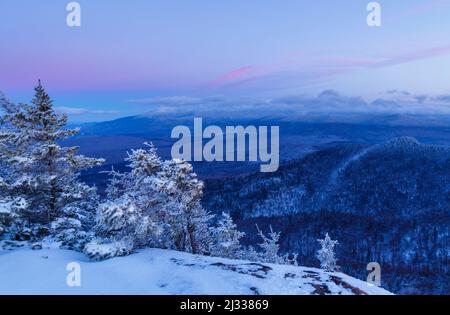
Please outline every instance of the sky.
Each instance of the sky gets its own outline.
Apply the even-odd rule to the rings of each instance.
[[[144,112],[155,108],[182,107],[193,100],[209,100],[214,97],[237,103],[244,99],[267,101],[284,98],[303,99],[321,95],[324,90],[332,90],[349,98],[358,97],[370,102],[407,96],[415,111],[428,104],[434,112],[450,113],[450,0],[381,0],[381,27],[369,27],[366,20],[368,0],[315,0],[214,0],[79,0],[81,11],[81,27],[68,27],[66,5],[71,1],[59,0],[1,0],[0,5],[0,91],[14,101],[29,101],[39,78],[54,100],[57,109],[68,114],[73,121],[100,121]]]

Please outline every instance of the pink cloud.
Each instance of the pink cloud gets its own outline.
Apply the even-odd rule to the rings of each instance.
[[[417,51],[400,55],[395,56],[383,61],[379,62],[373,64],[374,67],[382,67],[391,66],[418,60],[436,57],[444,55],[450,54],[450,45],[445,46],[437,47],[429,49]]]
[[[221,76],[209,85],[215,88],[238,88],[251,86],[256,89],[258,85],[266,86],[269,81],[271,88],[275,88],[274,85],[297,85],[301,82],[315,82],[340,75],[343,75],[359,69],[365,69],[387,67],[429,58],[437,57],[450,54],[450,45],[438,47],[389,56],[385,58],[360,58],[341,56],[321,56],[298,54],[291,54],[287,59],[269,64],[256,66],[252,65],[243,67],[229,72]],[[295,60],[295,55],[303,58]]]
[[[221,86],[230,82],[240,79],[249,74],[257,70],[258,69],[256,66],[250,65],[226,73],[215,80],[210,84],[214,87],[216,87]]]

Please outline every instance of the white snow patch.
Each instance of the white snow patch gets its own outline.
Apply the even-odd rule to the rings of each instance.
[[[0,214],[10,214],[11,212],[11,203],[9,202],[4,202],[0,200]]]
[[[280,265],[264,264],[243,261],[193,255],[186,253],[157,249],[146,249],[129,256],[115,258],[100,262],[93,262],[81,253],[58,249],[47,249],[34,251],[24,247],[12,251],[0,250],[0,294],[62,294],[66,295],[89,294],[156,294],[160,295],[173,294],[227,294],[231,295],[246,294],[317,294],[321,291],[328,294],[354,294],[360,291],[369,294],[391,294],[385,290],[340,273],[327,273],[319,269]],[[66,268],[70,262],[78,262],[81,267],[81,287],[69,287],[65,281],[70,272]]]

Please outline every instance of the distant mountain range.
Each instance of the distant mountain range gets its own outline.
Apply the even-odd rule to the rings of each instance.
[[[376,144],[396,137],[409,136],[414,137],[423,143],[431,144],[450,145],[450,117],[442,116],[395,115],[353,114],[335,114],[331,115],[317,114],[310,114],[301,116],[267,115],[254,113],[235,117],[233,113],[212,115],[209,111],[204,118],[204,125],[232,126],[239,125],[247,126],[276,125],[280,126],[280,158],[282,163],[298,158],[307,153],[315,151],[330,143],[339,142],[348,142],[366,144]],[[78,136],[65,141],[65,145],[80,145],[82,154],[106,158],[108,165],[121,164],[129,149],[142,147],[145,141],[152,141],[158,148],[160,155],[165,158],[170,158],[170,149],[175,140],[170,138],[172,129],[178,125],[185,125],[192,128],[194,117],[201,117],[194,113],[172,114],[150,113],[143,115],[126,117],[110,121],[75,125],[69,127],[79,126],[82,130]],[[239,175],[258,170],[258,165],[254,163],[196,163],[195,168],[201,177],[218,176],[229,174]]]
[[[203,111],[185,111],[181,113],[173,113],[149,112],[141,115],[125,117],[109,121],[86,123],[71,123],[69,127],[81,127],[81,135],[115,135],[119,134],[124,135],[140,134],[152,132],[156,136],[168,136],[167,127],[171,129],[175,126],[181,124],[192,124],[193,117],[201,117],[213,124],[225,124],[236,125],[240,123],[266,123],[271,122],[288,123],[339,124],[375,125],[394,126],[439,127],[450,128],[450,116],[444,115],[383,114],[339,113],[325,114],[327,113],[307,113],[303,114],[293,113],[277,112],[275,108],[270,111],[247,110],[237,111],[219,111],[215,110]]]

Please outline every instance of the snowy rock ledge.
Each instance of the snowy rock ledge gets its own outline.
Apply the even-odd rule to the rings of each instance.
[[[192,255],[187,253],[157,249],[146,249],[126,257],[120,257],[100,262],[93,262],[78,252],[58,249],[31,250],[25,247],[9,251],[0,249],[0,294],[163,294],[223,294],[236,295],[240,294],[251,295],[255,294],[268,295],[291,294],[299,295],[320,294],[362,295],[369,294],[383,295],[392,293],[341,273],[328,273],[319,269],[269,264]],[[69,263],[79,263],[81,286],[71,286],[66,283],[71,271],[67,269]]]

